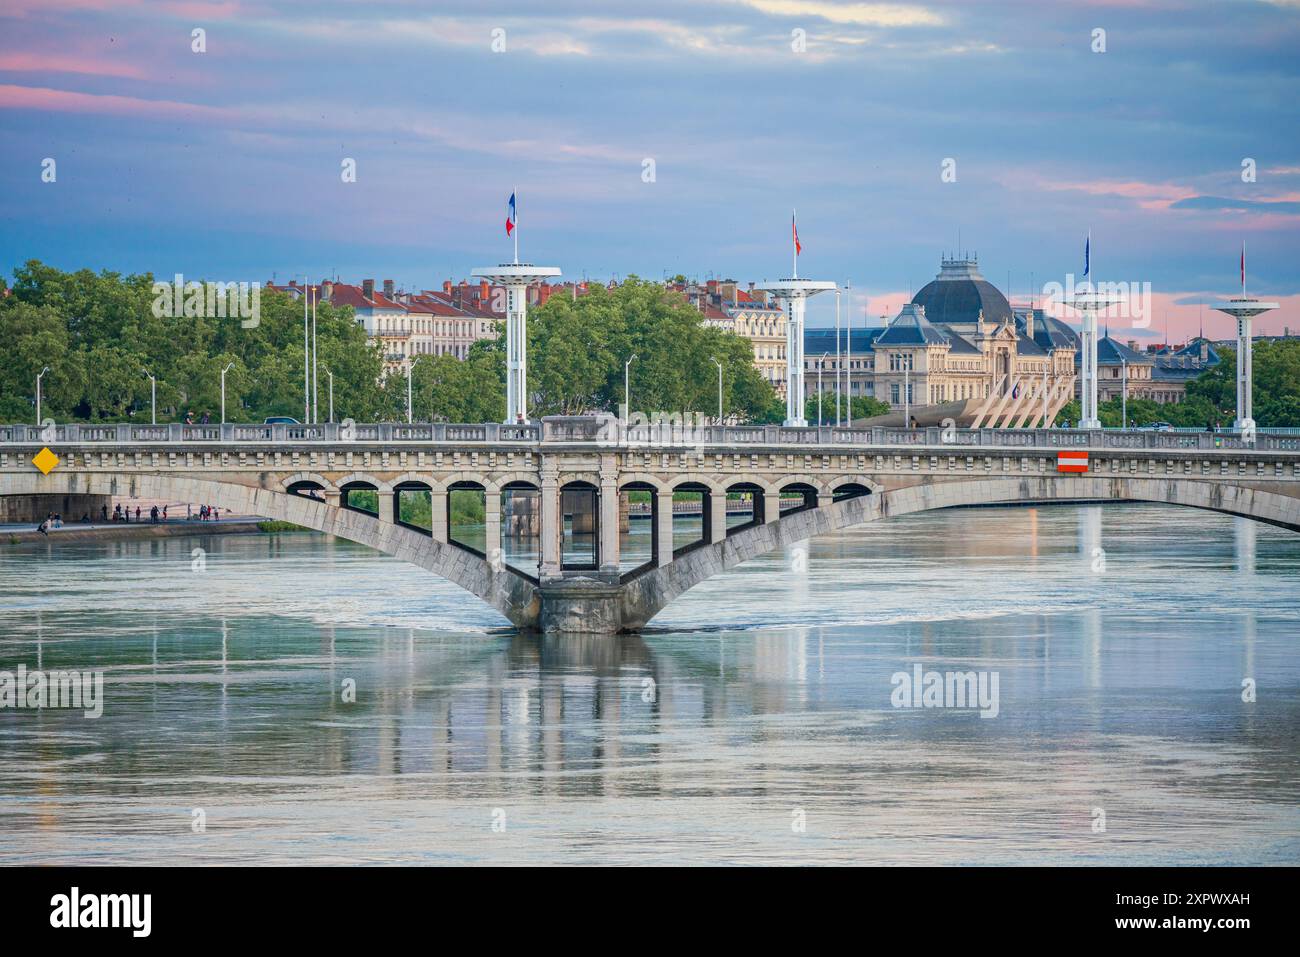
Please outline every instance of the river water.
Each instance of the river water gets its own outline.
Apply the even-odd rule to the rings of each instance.
[[[105,708],[97,720],[69,710],[0,709],[0,863],[790,863],[1009,864],[1300,863],[1300,536],[1265,525],[1167,506],[1060,506],[937,511],[855,528],[757,559],[698,586],[669,606],[640,637],[548,640],[512,635],[495,612],[449,583],[362,547],[310,533],[77,544],[0,545],[0,668],[102,670]],[[983,707],[894,707],[917,667],[924,673],[970,672],[997,696]]]

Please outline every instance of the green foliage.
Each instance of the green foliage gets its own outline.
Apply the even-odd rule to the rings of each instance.
[[[723,415],[754,419],[764,415],[775,400],[772,389],[753,366],[751,342],[741,337],[706,325],[701,314],[676,294],[633,276],[612,290],[598,285],[575,301],[565,296],[554,297],[529,313],[530,383],[535,415],[574,414],[597,410],[616,412],[624,399],[624,362],[635,354],[629,370],[632,412],[698,412],[712,416],[718,411],[718,372],[714,358],[723,364]]]
[[[302,305],[283,294],[262,289],[259,326],[245,329],[239,319],[154,316],[153,276],[84,271],[69,274],[32,260],[16,270],[12,296],[0,300],[0,419],[19,421],[32,419],[35,376],[45,364],[51,368],[42,382],[43,414],[62,421],[149,421],[150,384],[146,371],[157,377],[158,421],[179,421],[188,411],[220,420],[220,370],[233,363],[226,377],[228,421],[259,421],[268,415],[304,416],[304,365]],[[375,419],[385,411],[384,396],[378,385],[383,362],[348,308],[336,309],[324,302],[318,306],[316,324],[321,408],[327,407],[327,369],[334,373],[335,418]]]
[[[871,397],[859,396],[849,397],[845,396],[841,398],[841,422],[846,425],[852,421],[888,414],[891,410],[888,403]],[[831,391],[823,391],[821,398],[821,425],[833,425],[835,421],[835,393]],[[807,398],[805,405],[805,417],[810,425],[816,425],[818,421],[817,394]],[[780,416],[784,416],[783,404]]]

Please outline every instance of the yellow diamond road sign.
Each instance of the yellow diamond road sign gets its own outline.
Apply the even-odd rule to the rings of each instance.
[[[47,446],[35,455],[32,461],[35,466],[44,474],[49,474],[59,463],[59,458]]]

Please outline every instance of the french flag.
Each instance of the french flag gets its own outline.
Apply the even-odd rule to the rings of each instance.
[[[796,215],[792,213],[792,234],[796,256],[801,253],[801,245],[798,236]]]
[[[516,197],[513,191],[509,198],[508,205],[508,213],[505,224],[506,234],[509,238],[516,226]]]

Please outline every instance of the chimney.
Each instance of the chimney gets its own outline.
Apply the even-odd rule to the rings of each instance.
[[[461,284],[453,286],[450,290],[452,304],[455,309],[461,309],[463,300],[462,295],[463,285],[463,281]]]
[[[1129,339],[1127,343],[1128,348],[1134,351],[1138,351],[1138,345],[1136,340]]]
[[[1032,339],[1034,336],[1034,311],[1031,306],[1026,312],[1025,331],[1026,337]]]
[[[364,279],[363,281],[362,288],[363,296],[368,299],[373,299],[375,285],[373,279]]]
[[[479,286],[479,297],[481,301],[486,301],[490,299],[490,283],[485,279],[481,279]]]
[[[444,281],[443,286],[443,290],[445,294],[450,295],[452,291],[452,283],[449,279]]]
[[[383,282],[383,292],[384,296],[391,299],[394,294],[394,281],[391,279],[385,279]]]
[[[330,280],[327,279],[322,282],[321,287],[321,300],[328,303],[332,298],[334,283]]]
[[[1203,363],[1208,361],[1208,342],[1202,338],[1199,344],[1200,359]]]

